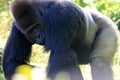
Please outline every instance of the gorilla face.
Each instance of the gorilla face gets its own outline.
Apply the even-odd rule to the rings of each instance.
[[[36,23],[31,25],[28,27],[29,28],[25,30],[24,34],[25,36],[30,42],[35,43],[42,45],[46,44],[45,43],[45,30],[41,27],[42,25],[40,23]]]

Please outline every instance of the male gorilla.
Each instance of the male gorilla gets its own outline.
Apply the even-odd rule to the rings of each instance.
[[[3,63],[3,67],[5,75],[5,77],[9,80],[11,80],[12,75],[15,73],[15,69],[20,65],[25,64],[29,61],[29,57],[31,53],[31,48],[34,43],[41,44],[39,45],[44,45],[46,51],[50,50],[51,52],[48,65],[47,72],[47,77],[51,79],[52,80],[54,80],[57,74],[63,71],[68,73],[70,76],[70,80],[83,80],[83,78],[80,70],[78,65],[81,64],[91,63],[92,75],[93,80],[113,80],[112,71],[110,64],[111,64],[113,56],[117,47],[118,33],[116,25],[107,17],[98,12],[88,11],[80,7],[69,1],[57,0],[48,0],[32,1],[26,0],[20,1],[22,0],[17,0],[12,3],[11,10],[15,20],[13,23],[11,33],[7,41],[7,42],[6,46],[4,50]]]

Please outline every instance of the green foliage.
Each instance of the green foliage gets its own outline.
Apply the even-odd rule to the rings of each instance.
[[[2,65],[1,67],[2,63],[1,60],[2,62],[2,49],[3,49],[6,42],[6,40],[8,36],[10,29],[11,21],[12,23],[13,19],[10,13],[7,9],[8,9],[8,7],[6,4],[5,6],[2,0],[0,0],[0,80],[5,80],[4,77],[2,69]]]
[[[4,74],[3,76],[2,65],[1,67],[2,63],[2,48],[0,48],[0,80],[4,80]]]
[[[0,12],[3,11],[8,10],[9,9],[9,5],[8,5],[5,5],[4,0],[0,0]],[[13,0],[8,0],[8,3],[11,4],[9,3]]]
[[[0,0],[0,11],[6,10],[5,9],[6,6],[4,5],[4,1],[2,0]]]
[[[104,14],[111,18],[118,26],[118,27],[120,31],[120,20],[118,23],[118,21],[120,18],[120,2],[117,2],[113,1],[109,2],[108,0],[105,0],[101,2],[100,0],[96,0],[96,2],[94,3],[98,3],[94,5],[96,5],[97,9],[103,13]]]
[[[120,2],[118,2],[115,0],[111,1],[113,0],[109,1],[111,0],[87,0],[89,1],[85,0],[71,0],[73,1],[81,6],[86,7],[96,8],[96,9],[109,17],[118,25],[118,29],[120,30]]]
[[[83,0],[71,0],[74,2],[83,7],[88,6],[86,5],[90,5],[88,4]]]

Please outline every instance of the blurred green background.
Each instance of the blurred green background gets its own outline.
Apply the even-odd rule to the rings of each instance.
[[[120,30],[120,0],[70,0],[81,6],[86,8],[90,8],[97,9],[104,14],[112,19],[115,23],[116,24],[118,25],[118,29]],[[2,69],[1,64],[2,58],[1,60],[2,56],[2,52],[3,50],[7,39],[11,28],[11,24],[13,20],[13,18],[10,12],[9,6],[10,4],[13,0],[0,0],[0,80],[4,80],[3,72]],[[32,49],[33,49],[30,61],[30,64],[36,65],[37,66],[44,70],[46,67],[48,61],[49,53],[47,54],[43,51],[43,47],[41,46],[35,45],[34,44]],[[113,64],[112,63],[113,72],[115,80],[120,80],[120,53],[119,49],[117,51],[116,55],[115,53]],[[82,72],[84,72],[84,79],[87,80],[92,80],[91,78],[90,69],[89,63],[88,65],[84,65],[80,66],[82,68]]]

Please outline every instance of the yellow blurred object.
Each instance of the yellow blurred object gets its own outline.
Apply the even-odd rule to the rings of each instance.
[[[55,80],[71,80],[70,77],[69,73],[62,71],[63,72],[59,72],[56,76]]]
[[[15,74],[18,74],[24,77],[26,77],[26,80],[32,80],[32,76],[31,76],[33,68],[32,66],[26,65],[21,65],[17,67],[15,72],[17,73]]]
[[[12,78],[12,80],[51,80],[47,78],[46,79],[46,75],[45,71],[42,70],[36,67],[35,69],[35,67],[33,68],[32,66],[26,65],[21,65],[16,68],[15,73]]]

